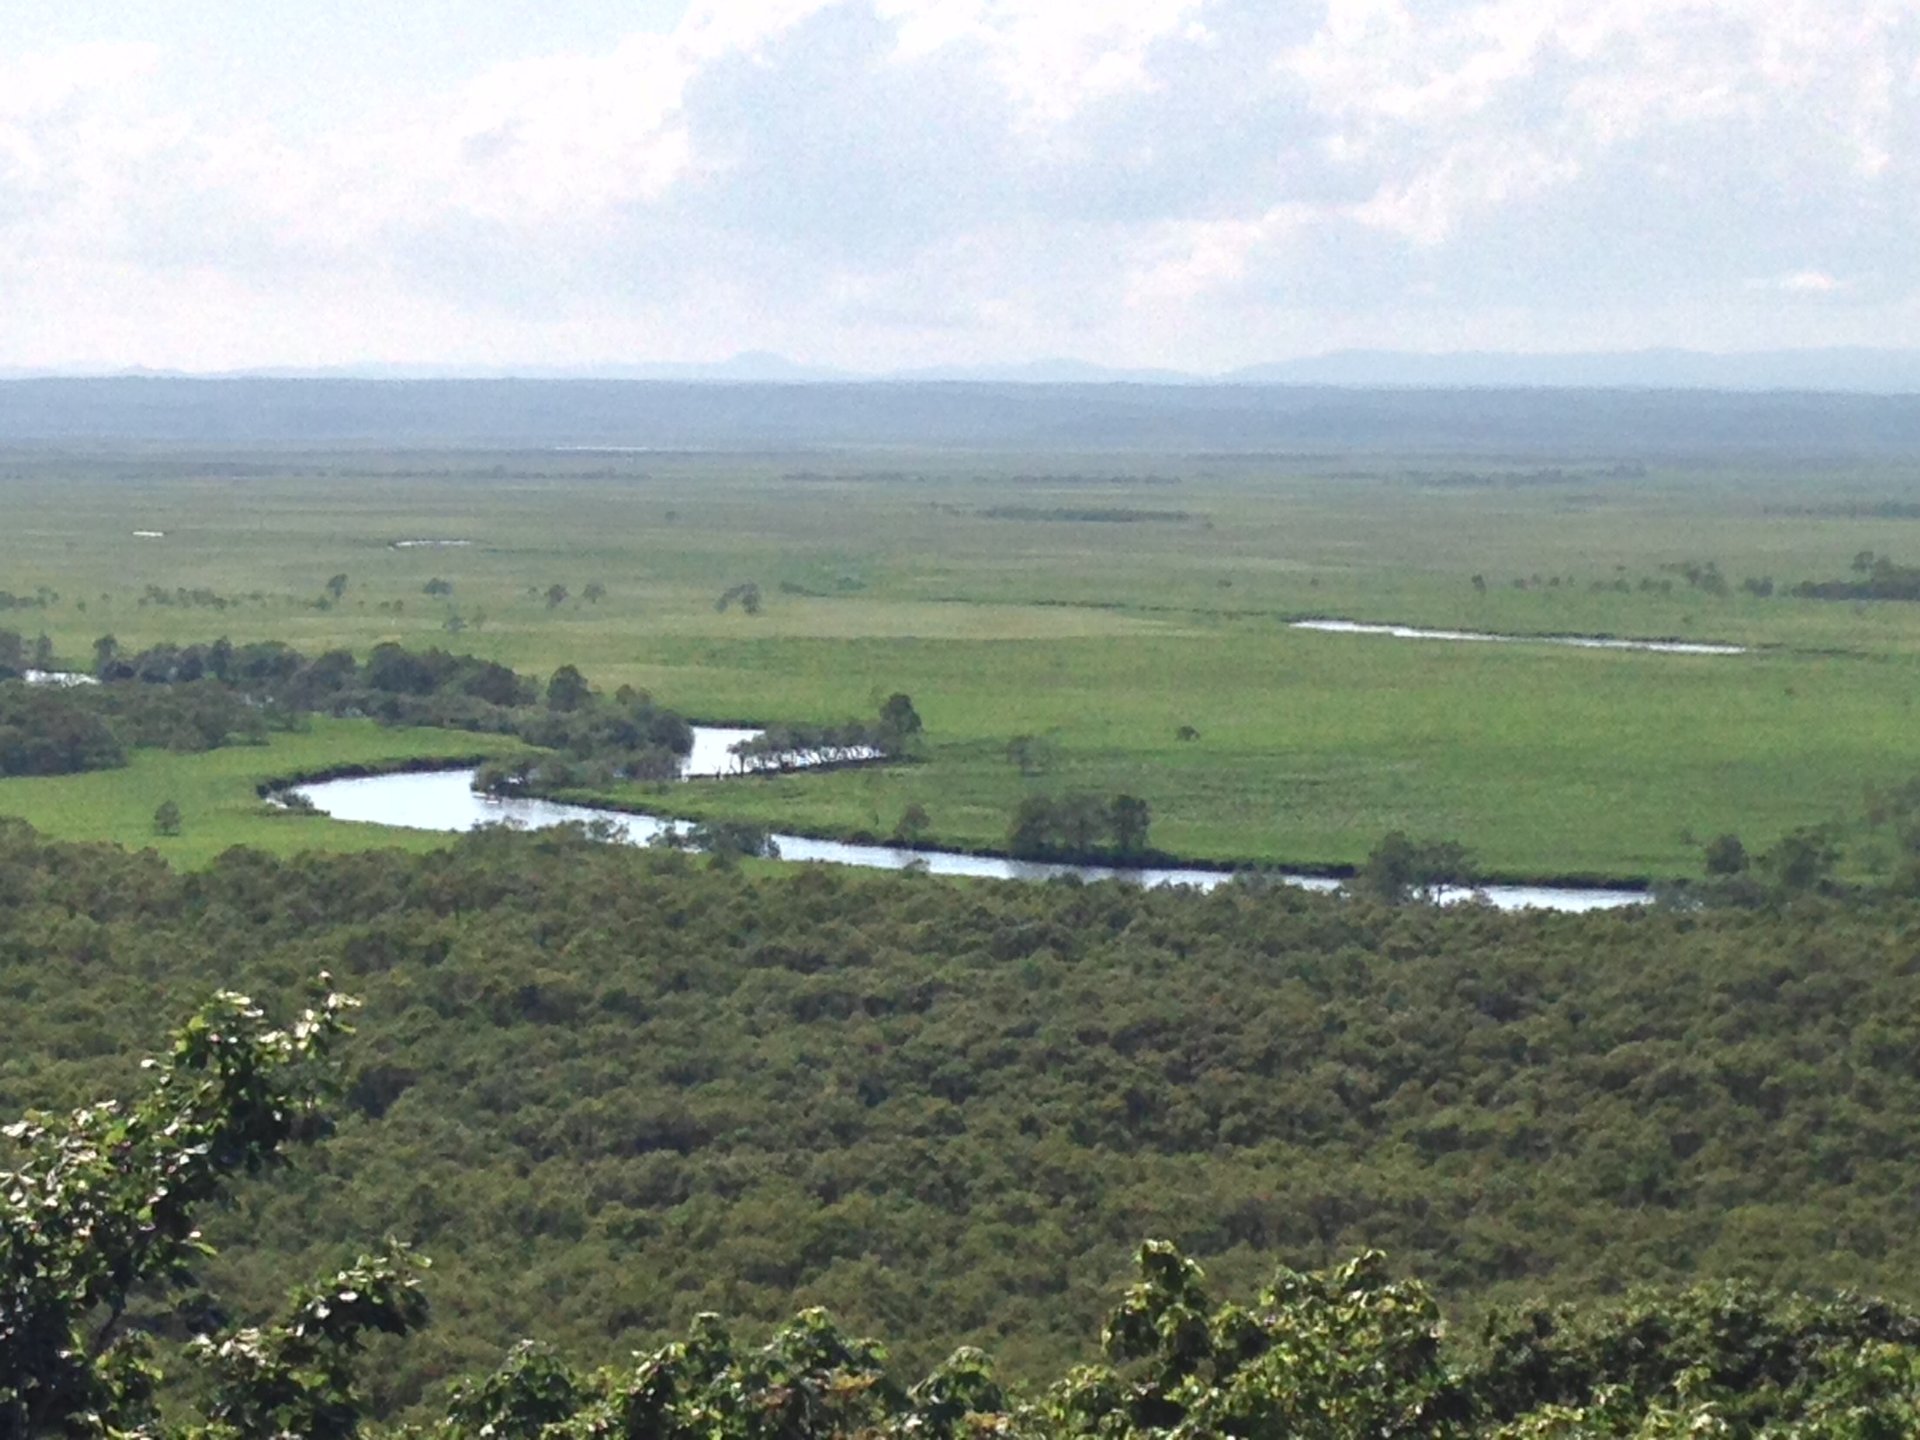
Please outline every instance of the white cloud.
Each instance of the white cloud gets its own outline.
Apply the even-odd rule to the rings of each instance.
[[[1180,222],[1165,227],[1156,244],[1130,276],[1129,301],[1138,307],[1188,303],[1212,290],[1233,286],[1244,280],[1257,259],[1316,221],[1328,218],[1327,212],[1311,207],[1282,205],[1252,220],[1227,219],[1201,222]]]
[[[1436,246],[1446,241],[1468,217],[1496,210],[1517,197],[1529,196],[1572,180],[1579,174],[1579,163],[1532,144],[1471,142],[1455,146],[1403,182],[1387,182],[1372,198],[1350,210],[1352,217],[1364,224],[1392,232],[1422,246]]]
[[[1194,28],[1203,0],[1104,0],[1098,5],[1061,4],[1058,0],[877,0],[876,12],[899,27],[896,59],[919,60],[951,45],[980,51],[1027,121],[1043,124],[1067,121],[1091,103],[1156,88],[1148,59],[1155,44],[1170,37],[1204,41],[1205,31]]]
[[[1787,274],[1749,280],[1746,287],[1751,290],[1777,292],[1791,295],[1812,296],[1831,295],[1846,288],[1846,282],[1825,271],[1817,270],[1802,270]]]
[[[1240,0],[697,0],[678,28],[581,53],[508,56],[444,89],[399,95],[296,134],[166,90],[181,54],[149,45],[81,46],[0,61],[0,364],[85,352],[132,363],[269,362],[318,336],[341,356],[433,357],[520,346],[530,361],[713,354],[769,346],[845,363],[897,363],[1075,351],[1118,362],[1228,364],[1335,343],[1393,343],[1424,329],[1470,345],[1600,335],[1638,344],[1903,342],[1920,293],[1920,10],[1892,0],[1332,0],[1316,9]],[[181,320],[195,295],[219,297],[196,327]],[[258,83],[300,84],[297,56]],[[1874,304],[1798,304],[1839,294]]]
[[[57,114],[76,102],[105,91],[116,91],[141,82],[152,74],[163,58],[157,45],[138,43],[115,44],[95,42],[52,52],[33,53],[11,58],[0,55],[0,121],[17,123],[26,119]]]

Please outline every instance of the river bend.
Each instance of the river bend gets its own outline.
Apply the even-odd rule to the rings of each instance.
[[[676,827],[676,822],[652,815],[531,798],[492,798],[473,792],[471,767],[313,782],[294,788],[319,810],[337,820],[443,832],[464,832],[484,825],[508,823],[536,829],[568,823],[603,822],[627,843],[646,846]],[[1185,867],[1122,867],[1031,862],[939,850],[920,850],[775,834],[782,860],[892,870],[918,867],[937,875],[1035,881],[1070,875],[1089,880],[1118,879],[1150,887],[1177,885],[1208,891],[1232,878],[1227,871]],[[1582,912],[1643,903],[1646,895],[1634,890],[1491,884],[1476,891],[1452,890],[1439,897],[1448,902],[1478,895],[1498,908]],[[686,776],[715,776],[735,773],[738,763],[730,747],[758,731],[695,726],[695,746],[682,768]],[[1338,880],[1283,872],[1277,878],[1302,888],[1323,891],[1337,888]]]

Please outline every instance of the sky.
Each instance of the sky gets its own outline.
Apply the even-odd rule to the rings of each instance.
[[[1103,364],[1213,370],[1346,348],[1545,351],[1920,346],[1920,0],[490,0],[6,0],[0,36],[0,368],[145,366],[194,370],[380,363],[508,367],[714,361],[747,350],[862,371],[1074,357]]]

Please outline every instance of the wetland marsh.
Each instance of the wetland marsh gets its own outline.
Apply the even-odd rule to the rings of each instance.
[[[917,806],[928,843],[970,852],[1004,847],[1011,813],[1032,793],[1130,793],[1151,805],[1153,848],[1201,866],[1352,866],[1389,830],[1459,841],[1495,879],[1633,882],[1696,871],[1705,838],[1734,831],[1756,845],[1857,809],[1863,788],[1920,773],[1920,605],[1818,601],[1778,593],[1794,582],[1842,575],[1860,552],[1920,556],[1920,531],[1900,510],[1920,493],[1914,473],[1888,460],[1581,468],[1534,459],[1443,470],[1433,457],[900,453],[720,455],[284,449],[69,453],[19,449],[0,457],[0,586],[17,600],[0,625],[49,639],[62,664],[84,669],[101,634],[133,646],[277,638],[310,654],[391,640],[476,654],[539,676],[570,663],[606,692],[628,684],[701,722],[834,724],[905,691],[926,719],[920,763],[675,788],[672,812],[855,841],[886,835]],[[1295,626],[1335,615],[1345,624],[1537,638],[1649,637],[1676,653],[1553,644],[1400,644]],[[75,834],[72,806],[9,784],[0,809]],[[185,804],[220,765],[195,756],[154,756]],[[275,847],[308,843],[305,821],[231,830]],[[638,784],[607,797],[631,809],[659,798]],[[158,848],[206,854],[189,825]],[[401,759],[434,746],[373,739]]]

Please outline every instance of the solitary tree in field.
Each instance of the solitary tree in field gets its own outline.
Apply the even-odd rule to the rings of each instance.
[[[181,832],[182,819],[181,812],[176,802],[169,799],[160,804],[155,811],[152,819],[154,834],[162,836],[176,836]]]
[[[1116,794],[1109,803],[1109,819],[1116,851],[1123,856],[1135,855],[1146,849],[1150,820],[1150,807],[1145,800],[1126,794]]]
[[[892,833],[891,839],[895,844],[911,846],[924,837],[930,827],[930,817],[925,807],[917,802],[909,804],[902,813]]]
[[[582,593],[588,603],[596,605],[606,596],[606,586],[596,581],[586,585]]]
[[[883,736],[890,747],[897,748],[921,732],[923,725],[910,697],[903,692],[896,692],[889,697],[881,709],[879,720]]]
[[[1726,876],[1744,872],[1748,868],[1749,858],[1744,845],[1736,834],[1726,833],[1713,838],[1705,847],[1704,862],[1706,873],[1710,876]]]
[[[451,581],[439,577],[435,577],[428,580],[423,587],[423,592],[430,596],[441,597],[450,596],[453,592],[454,587]]]
[[[336,603],[342,599],[348,586],[348,576],[344,572],[333,575],[326,581],[325,589],[332,600]]]
[[[1057,757],[1057,746],[1050,738],[1023,733],[1009,739],[1006,751],[1009,762],[1016,766],[1023,775],[1031,776],[1041,774],[1051,769]]]
[[[560,711],[574,711],[587,701],[591,693],[589,684],[579,670],[570,663],[558,668],[550,679],[546,694],[547,705],[550,709]]]
[[[556,608],[570,598],[568,588],[562,584],[556,583],[549,586],[545,594],[546,605],[550,609]]]

